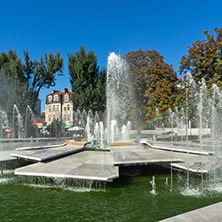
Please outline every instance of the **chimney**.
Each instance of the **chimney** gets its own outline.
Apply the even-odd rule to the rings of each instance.
[[[64,93],[67,93],[68,91],[67,87],[66,89],[65,87],[63,90]]]
[[[55,93],[55,90],[52,90],[52,93]]]

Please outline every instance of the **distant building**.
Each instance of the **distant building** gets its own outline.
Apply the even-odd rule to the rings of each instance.
[[[31,119],[30,124],[30,125],[34,126],[32,125],[35,125],[39,128],[37,129],[41,129],[43,126],[45,122],[45,118],[34,118],[36,119]]]
[[[46,96],[45,118],[45,121],[47,125],[52,125],[50,124],[54,121],[52,120],[58,120],[64,122],[66,126],[72,126],[73,124],[73,103],[72,98],[74,94],[74,93],[72,90],[72,88],[69,92],[67,88],[64,88],[63,92],[57,91],[58,90],[53,90],[52,93]]]

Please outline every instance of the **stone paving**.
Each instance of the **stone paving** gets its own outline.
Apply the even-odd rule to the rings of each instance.
[[[222,220],[222,202],[218,202],[220,203],[213,204],[209,206],[205,207],[192,211],[173,217],[163,220],[160,221],[163,222],[221,222]]]
[[[84,149],[84,143],[78,144],[71,142],[64,146],[52,148],[43,148],[39,149],[35,148],[25,149],[14,151],[11,155],[18,158],[23,158],[43,162],[31,165],[21,168],[15,170],[15,174],[22,175],[54,177],[77,178],[82,179],[111,181],[115,178],[119,177],[118,166],[141,165],[158,164],[170,167],[171,164],[175,170],[188,170],[195,173],[208,173],[215,165],[214,157],[209,153],[200,151],[196,151],[188,152],[180,147],[172,149],[168,147],[156,146],[151,145],[148,143],[143,146],[139,146],[134,143],[115,143],[110,146],[110,150],[102,151],[88,151]]]
[[[80,179],[92,180],[107,181],[111,181],[114,179],[119,177],[118,168],[112,164],[112,158],[110,152],[90,151],[82,151],[84,152],[79,152],[59,159],[50,161],[36,163],[25,167],[18,168],[14,171],[16,175],[32,176],[55,177],[67,178]]]
[[[0,162],[3,161],[12,160],[15,158],[10,155],[12,151],[0,151]]]
[[[17,169],[15,172],[20,175],[34,175],[56,177],[84,178],[110,181],[119,176],[118,171],[118,166],[138,165],[159,164],[168,167],[172,166],[174,170],[184,171],[188,170],[194,173],[208,173],[216,167],[221,166],[220,159],[214,157],[212,151],[208,151],[207,147],[198,146],[194,144],[184,146],[182,142],[166,143],[155,143],[155,145],[145,141],[141,141],[143,145],[139,146],[135,143],[131,142],[125,143],[115,143],[111,144],[110,149],[105,151],[86,151],[86,142],[81,142],[69,141],[68,144],[19,148],[14,151],[2,151],[0,157],[0,161],[11,160],[17,158],[28,159],[30,160],[44,162],[44,164],[36,164],[27,166],[21,170]],[[69,161],[75,163],[77,158],[78,160],[78,164],[68,164]],[[90,152],[91,156],[87,153]]]
[[[157,151],[158,155],[165,155],[165,154],[158,151],[165,151],[165,153],[171,153],[172,157],[172,159],[177,158],[179,158],[183,161],[177,161],[179,162],[172,161],[171,165],[172,165],[174,170],[182,170],[187,171],[187,170],[194,173],[208,173],[216,167],[216,165],[219,166],[217,163],[221,163],[219,159],[213,156],[213,152],[209,151],[204,151],[202,147],[201,146],[195,147],[177,146],[173,146],[170,144],[163,146],[165,145],[159,144],[154,146],[154,145],[147,143],[143,140],[142,144],[147,144],[150,150],[154,150]]]
[[[177,156],[173,156],[172,153],[160,150],[157,151],[153,149],[150,149],[137,146],[112,146],[111,148],[110,146],[111,153],[113,157],[113,164],[116,165],[136,165],[140,164],[141,165],[145,165],[153,163],[163,163],[180,162],[182,161],[181,157]]]
[[[46,147],[42,148],[37,148],[33,147],[29,149],[27,148],[22,148],[22,149],[11,152],[11,156],[15,156],[13,157],[28,159],[38,161],[43,161],[54,158],[66,155],[75,153],[83,150],[84,149],[83,146],[73,145],[67,145],[65,146],[59,146],[47,148]]]
[[[198,151],[182,149],[181,147],[175,147],[172,149],[168,147],[156,146],[150,145],[145,147],[133,146],[114,146],[110,147],[111,152],[113,156],[113,165],[134,165],[141,164],[139,165],[156,164],[164,164],[169,167],[172,165],[174,170],[188,170],[194,173],[207,173],[214,168],[215,163],[215,159],[210,152],[206,152]]]

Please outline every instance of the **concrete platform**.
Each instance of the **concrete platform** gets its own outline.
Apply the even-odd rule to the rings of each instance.
[[[119,171],[117,166],[113,166],[112,161],[112,157],[110,152],[88,151],[84,151],[55,160],[45,162],[41,162],[37,163],[27,166],[19,168],[15,170],[15,175],[31,176],[56,177],[64,178],[83,179],[90,180],[107,181],[111,181],[114,179],[119,177]]]
[[[84,150],[85,143],[69,142],[67,145],[59,147],[49,148],[40,148],[24,149],[15,151],[11,155],[18,158],[23,158],[43,162],[16,169],[15,171],[15,175],[37,176],[70,178],[94,180],[110,181],[118,177],[119,177],[118,166],[142,165],[155,164],[159,164],[166,167],[170,167],[171,164],[175,170],[182,170],[197,173],[207,173],[215,166],[214,157],[210,154],[208,154],[197,151],[191,153],[182,151],[180,149],[176,151],[167,147],[154,147],[149,145],[143,146],[139,146],[134,143],[113,143],[107,151],[95,150]]]
[[[166,157],[167,155],[171,155],[172,159],[172,163],[170,164],[172,165],[174,170],[180,170],[187,171],[187,170],[193,173],[201,174],[202,173],[209,173],[215,166],[215,158],[212,154],[212,152],[204,151],[202,151],[201,147],[195,149],[197,150],[191,149],[187,149],[175,147],[158,146],[158,145],[155,146],[150,144],[145,141],[141,143],[147,145],[148,148],[149,146],[149,150],[155,150],[155,155],[158,156],[162,156]],[[181,161],[178,161],[176,164],[173,160],[179,157]],[[216,162],[221,162],[218,160],[216,160]]]
[[[10,155],[12,151],[0,151],[0,162],[5,161],[11,160],[16,159]]]
[[[214,157],[210,156],[208,157],[203,156],[203,157],[192,155],[184,155],[183,162],[177,163],[173,163],[171,164],[174,170],[182,170],[186,171],[188,170],[189,172],[201,174],[202,173],[208,173],[215,168]]]
[[[113,164],[117,166],[122,165],[138,165],[136,164],[142,165],[163,163],[180,162],[182,162],[182,159],[177,155],[178,156],[173,156],[170,152],[160,151],[162,150],[147,149],[137,146],[111,146],[110,148],[113,158]]]
[[[213,155],[213,152],[210,151],[206,151],[202,150],[202,152],[200,147],[195,147],[195,150],[194,147],[188,147],[190,146],[184,147],[185,146],[181,147],[178,146],[176,147],[169,143],[168,146],[164,146],[159,144],[160,145],[153,145],[146,141],[141,141],[141,145],[142,144],[149,146],[150,148],[162,150],[175,152],[184,153],[200,155]]]
[[[55,148],[62,147],[68,145],[65,143],[58,145],[52,145],[38,146],[24,147],[14,149],[17,151],[28,150],[42,149],[51,148]]]
[[[192,211],[186,213],[173,217],[163,220],[160,221],[163,222],[221,222],[222,220],[222,202],[221,202],[205,207]]]
[[[17,151],[11,152],[11,156],[19,158],[27,159],[37,161],[43,161],[58,157],[64,156],[66,155],[75,153],[84,150],[84,146],[80,145],[72,145],[66,144],[68,145],[55,146],[51,147],[28,147],[15,150]]]

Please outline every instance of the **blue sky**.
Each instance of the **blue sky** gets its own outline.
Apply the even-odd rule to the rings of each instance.
[[[222,1],[208,0],[167,1],[161,0],[157,1],[143,0],[131,1],[133,0],[65,0],[61,1],[55,0],[40,0],[36,1],[20,0],[9,0],[7,1],[1,1],[0,22],[0,51],[6,51],[10,48],[15,49],[19,55],[23,58],[22,50],[28,50],[32,59],[38,59],[46,52],[55,52],[60,51],[64,59],[64,73],[63,77],[58,77],[54,88],[47,89],[43,89],[40,94],[40,98],[42,101],[42,110],[44,110],[44,104],[46,95],[51,93],[52,89],[63,90],[63,88],[71,88],[67,66],[68,66],[67,53],[72,53],[79,49],[80,45],[84,45],[87,51],[91,49],[94,50],[99,59],[98,64],[102,67],[107,65],[107,58],[110,52],[114,52],[122,54],[138,49],[147,50],[156,49],[160,54],[164,56],[166,62],[173,65],[174,71],[178,71],[179,63],[183,55],[187,54],[187,47],[197,40],[204,39],[202,32],[208,29],[213,35],[215,27],[222,28]]]

